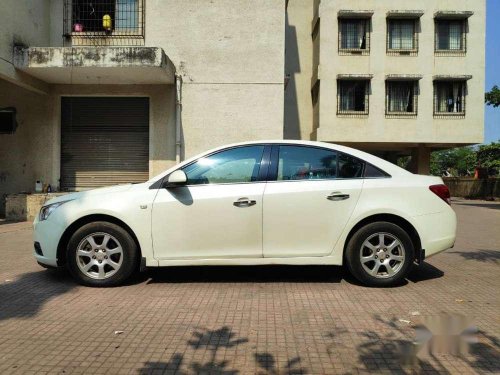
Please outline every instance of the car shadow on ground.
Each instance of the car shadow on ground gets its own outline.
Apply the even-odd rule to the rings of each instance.
[[[496,264],[500,263],[500,251],[496,250],[480,249],[479,250],[469,251],[449,251],[446,253],[459,255],[466,260],[473,260],[486,263],[491,263]]]
[[[498,210],[500,209],[500,205],[498,201],[491,201],[491,203],[485,202],[478,203],[471,201],[453,201],[453,205],[468,206],[478,207],[483,208],[487,208],[491,209]]]
[[[217,282],[224,283],[228,282],[235,283],[298,283],[302,282],[311,283],[339,283],[343,281],[358,286],[364,286],[342,266],[299,266],[277,265],[269,265],[267,266],[197,266],[150,268],[145,272],[134,277],[129,283],[134,284],[144,282],[148,284],[159,283],[194,283]],[[444,275],[442,271],[428,263],[424,263],[420,266],[414,266],[406,279],[393,287],[400,287],[410,283],[415,283],[438,278]]]

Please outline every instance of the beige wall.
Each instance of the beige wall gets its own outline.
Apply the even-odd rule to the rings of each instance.
[[[13,50],[15,45],[38,46],[50,46],[50,12],[51,0],[2,0],[2,10],[0,13],[0,79],[5,79],[32,89],[43,91],[48,91],[48,85],[23,73],[16,71],[13,64]]]
[[[311,48],[311,22],[313,18],[313,0],[289,0],[286,14],[285,37],[285,74],[289,74],[289,80],[285,90],[284,113],[284,138],[289,139],[310,139],[312,128],[312,109],[310,92],[311,88],[311,80],[313,64],[313,52]]]
[[[183,103],[182,120],[184,149],[183,154],[186,158],[211,147],[240,141],[283,137],[283,104],[285,5],[283,0],[217,0],[209,1],[187,0],[151,0],[146,2],[146,46],[159,46],[163,48],[183,78]]]
[[[0,134],[0,214],[3,210],[4,201],[3,194],[17,192],[34,191],[36,180],[40,178],[46,180],[52,177],[52,156],[54,145],[51,121],[49,121],[51,104],[48,96],[27,90],[4,80],[0,80],[0,107],[15,106],[18,112],[17,118],[18,126],[17,131],[13,134]]]
[[[321,33],[320,40],[320,60],[319,67],[321,86],[321,98],[317,136],[318,140],[347,143],[352,142],[413,142],[426,144],[430,146],[434,144],[464,144],[479,143],[483,141],[484,116],[485,17],[485,0],[422,0],[418,2],[393,0],[378,1],[374,0],[322,0],[319,8]],[[465,56],[448,57],[434,56],[434,13],[439,10],[473,11],[474,15],[468,20],[467,52]],[[386,56],[386,13],[390,10],[424,10],[424,15],[420,18],[419,49],[418,56]],[[339,56],[338,51],[338,10],[373,10],[370,55],[366,56]],[[385,78],[386,74],[422,74],[418,99],[418,116],[414,118],[394,119],[385,117]],[[433,75],[472,75],[472,79],[467,82],[466,115],[464,119],[438,119],[433,117]],[[369,107],[369,116],[365,118],[337,117],[337,74],[366,74],[373,74]]]
[[[215,0],[209,1],[187,0],[146,0],[146,24],[144,46],[163,48],[183,78],[182,99],[182,157],[188,157],[214,146],[246,140],[283,138],[285,4],[284,0]],[[19,128],[14,135],[0,135],[0,194],[34,190],[34,182],[39,178],[57,187],[60,167],[60,98],[65,95],[130,96],[150,96],[150,177],[175,164],[175,89],[173,85],[120,85],[119,79],[114,85],[58,85],[42,81],[15,70],[12,62],[13,44],[18,41],[29,47],[63,46],[63,0],[6,0],[0,18],[0,106],[14,106],[18,109]],[[19,86],[11,85],[7,80],[14,82]]]

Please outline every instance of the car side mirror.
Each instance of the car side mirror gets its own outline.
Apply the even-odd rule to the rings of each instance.
[[[187,177],[184,171],[182,170],[177,170],[173,172],[167,177],[166,185],[165,183],[163,187],[173,187],[182,185],[186,183],[187,181]]]

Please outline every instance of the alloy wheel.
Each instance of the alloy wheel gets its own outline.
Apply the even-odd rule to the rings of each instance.
[[[81,240],[77,248],[76,255],[78,268],[87,276],[94,279],[105,279],[110,277],[116,273],[121,268],[123,261],[123,249],[119,241],[113,236],[107,233],[101,232],[90,234]]]
[[[398,273],[403,267],[405,260],[405,250],[403,244],[397,237],[392,234],[383,232],[379,232],[372,235],[365,240],[362,245],[360,251],[360,260],[364,270],[370,275],[377,278],[387,278],[392,277]]]

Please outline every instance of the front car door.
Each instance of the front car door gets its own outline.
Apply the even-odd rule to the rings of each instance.
[[[325,256],[331,253],[356,205],[362,188],[364,163],[357,159],[331,149],[310,146],[294,145],[274,145],[272,151],[270,173],[270,179],[264,193],[264,227],[263,237],[264,257],[298,257]]]
[[[152,219],[152,232],[155,257],[161,259],[262,257],[262,203],[265,184],[265,171],[261,170],[263,156],[270,153],[270,147],[256,144],[231,148],[201,158],[182,168],[187,176],[187,184],[177,187],[160,189],[153,204]]]

